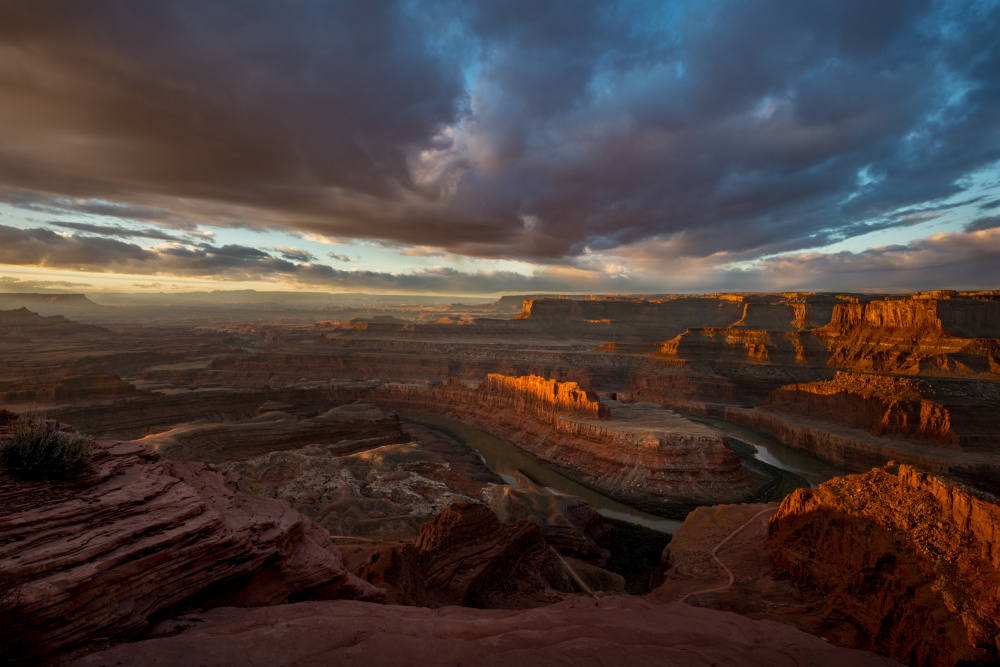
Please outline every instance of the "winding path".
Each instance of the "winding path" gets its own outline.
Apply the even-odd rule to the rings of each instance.
[[[677,601],[685,603],[690,596],[716,592],[721,592],[729,589],[733,584],[735,579],[730,569],[718,558],[717,553],[719,549],[723,546],[738,533],[755,521],[761,515],[777,511],[778,507],[774,507],[759,511],[743,524],[732,532],[715,546],[711,553],[712,560],[728,575],[728,582],[721,586],[696,591],[686,594]]]

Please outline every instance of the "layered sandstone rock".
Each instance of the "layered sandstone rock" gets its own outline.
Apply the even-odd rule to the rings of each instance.
[[[840,425],[803,418],[797,415],[775,414],[767,411],[726,406],[712,406],[690,404],[684,407],[690,411],[716,415],[729,421],[761,431],[786,445],[803,451],[850,470],[857,470],[883,465],[891,460],[898,460],[937,474],[943,474],[982,489],[1000,489],[1000,464],[994,454],[985,448],[967,452],[944,448],[935,442],[924,442],[874,436],[870,433]]]
[[[742,363],[812,366],[825,364],[828,354],[826,350],[812,334],[805,332],[791,332],[741,328],[724,329],[702,328],[690,328],[683,334],[661,344],[658,349],[659,354],[696,361],[709,361],[715,364]]]
[[[422,524],[454,502],[482,501],[485,490],[501,480],[482,466],[474,469],[474,462],[462,460],[441,450],[413,442],[369,448],[359,453],[344,455],[336,445],[313,445],[298,449],[272,452],[257,458],[233,464],[231,468],[240,474],[242,487],[253,493],[283,501],[329,530],[332,535],[384,540],[410,540],[416,537]]]
[[[21,343],[41,338],[51,338],[55,337],[107,333],[106,329],[93,325],[79,323],[59,315],[45,317],[25,307],[9,310],[0,310],[0,344],[7,343]]]
[[[546,543],[537,524],[526,518],[505,526],[485,504],[456,503],[422,526],[417,541],[377,551],[359,572],[360,576],[375,585],[386,589],[391,603],[434,607],[457,605],[484,608],[523,608],[551,603],[564,597],[559,591],[573,592],[574,586],[570,573],[566,571],[557,555]]]
[[[596,420],[556,415],[553,421],[541,422],[530,414],[490,407],[491,396],[456,383],[432,386],[383,384],[367,394],[368,399],[380,405],[443,413],[468,422],[504,438],[533,457],[612,495],[636,500],[716,502],[740,500],[751,495],[766,482],[743,466],[726,443],[725,436],[711,428],[693,423],[658,405],[609,402],[611,419]]]
[[[941,403],[924,397],[931,391],[929,384],[918,380],[886,376],[838,372],[834,379],[825,382],[788,385],[777,390],[769,396],[765,405],[769,409],[785,413],[808,415],[812,418],[862,429],[877,435],[897,435],[937,441],[945,445],[958,446],[962,439],[955,429],[949,409]]]
[[[995,375],[1000,372],[1000,358],[996,339],[1000,336],[1000,300],[968,298],[893,298],[864,303],[836,305],[830,324],[814,332],[831,348],[830,366],[906,374],[958,376]]]
[[[528,518],[539,524],[543,538],[560,554],[588,562],[601,567],[605,567],[611,555],[607,547],[614,538],[614,527],[586,502],[581,498],[543,489],[503,486],[497,486],[488,490],[489,506],[503,523],[510,524]]]
[[[251,419],[213,423],[197,422],[180,425],[168,431],[144,437],[141,442],[173,460],[192,460],[217,464],[248,460],[270,452],[299,448],[309,444],[337,446],[330,454],[344,455],[384,445],[404,442],[408,440],[402,429],[398,416],[386,414],[370,403],[339,405],[313,418],[300,419],[290,414],[281,412],[267,412]]]
[[[235,473],[224,474],[204,464],[170,462],[137,443],[98,442],[94,476],[70,482],[23,481],[7,474],[0,475],[0,568],[18,583],[19,615],[42,637],[47,648],[55,650],[97,638],[130,636],[145,628],[151,616],[189,608],[275,604],[294,594],[306,593],[324,598],[383,599],[384,593],[351,575],[344,567],[325,530],[285,505],[240,492]]]
[[[48,383],[24,382],[6,391],[0,391],[0,403],[10,404],[25,403],[47,403],[90,402],[104,400],[136,397],[147,394],[130,383],[113,374],[97,371],[86,373],[69,375]]]
[[[865,474],[832,479],[815,490],[799,490],[787,497],[770,523],[769,532],[772,560],[776,570],[827,596],[830,603],[850,618],[870,638],[873,649],[909,664],[953,665],[963,660],[997,660],[1000,645],[1000,509],[995,502],[902,465],[877,469]]]
[[[593,392],[583,389],[576,382],[561,382],[536,376],[516,377],[508,377],[497,374],[489,374],[477,389],[477,398],[480,405],[501,409],[509,409],[533,416],[544,421],[554,420],[557,414],[565,414],[594,419],[610,419],[610,412],[607,406],[601,402]]]
[[[631,324],[639,334],[658,332],[661,338],[674,336],[693,326],[728,326],[742,317],[744,308],[741,301],[731,301],[709,296],[680,296],[659,300],[650,300],[634,298],[609,298],[598,300],[545,299],[526,300],[521,314],[518,318],[542,325],[558,325],[572,331],[578,331],[580,322],[599,322],[604,320]]]
[[[356,602],[310,602],[255,609],[218,609],[185,617],[156,627],[159,638],[123,645],[79,659],[72,667],[108,665],[155,667],[201,665],[207,667],[231,665],[235,656],[252,656],[262,664],[277,666],[312,664],[362,664],[377,667],[408,665],[588,665],[653,664],[702,666],[717,665],[803,666],[820,665],[886,666],[894,663],[871,653],[843,649],[784,625],[678,604],[653,605],[636,598],[612,596],[599,599],[577,598],[546,608],[523,610],[484,610],[449,607],[438,609],[374,605]]]
[[[767,542],[768,522],[778,508],[777,504],[742,504],[696,508],[674,534],[663,554],[663,582],[645,598],[660,604],[681,601],[694,606],[734,612],[753,619],[775,621],[786,624],[842,647],[871,650],[872,640],[861,627],[829,601],[824,593],[775,572],[771,559],[771,550]]]

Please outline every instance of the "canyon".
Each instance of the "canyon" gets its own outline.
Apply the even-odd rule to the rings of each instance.
[[[283,309],[251,303],[231,308],[158,308],[6,294],[0,312],[0,405],[16,420],[45,419],[97,437],[94,476],[59,483],[21,480],[0,472],[0,573],[17,581],[17,607],[58,661],[181,664],[185,654],[219,665],[230,634],[260,643],[268,624],[338,622],[362,639],[311,639],[308,646],[389,661],[396,623],[454,628],[455,638],[420,636],[416,645],[450,651],[451,663],[482,648],[481,624],[496,624],[498,645],[548,650],[524,638],[541,617],[610,655],[623,650],[616,610],[630,610],[635,650],[676,646],[639,630],[664,622],[691,629],[697,660],[763,664],[782,645],[789,665],[848,650],[838,661],[947,665],[997,659],[1000,540],[1000,293],[940,291],[905,295],[779,293],[501,299],[495,302],[327,307],[307,299]],[[533,462],[497,470],[476,448],[493,437]],[[840,470],[810,481],[768,453],[768,441],[798,453],[817,471]],[[671,538],[629,521],[614,505],[682,523]],[[281,641],[303,641],[295,629]]]

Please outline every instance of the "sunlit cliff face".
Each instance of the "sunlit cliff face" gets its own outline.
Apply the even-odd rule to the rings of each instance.
[[[726,0],[712,4],[511,2],[488,4],[441,0],[344,5],[153,2],[6,2],[0,12],[0,288],[12,291],[179,291],[223,287],[484,295],[505,292],[662,292],[789,289],[891,290],[990,287],[1000,248],[1000,53],[995,46],[1000,10],[995,2],[841,2],[819,7],[778,0],[749,5]]]

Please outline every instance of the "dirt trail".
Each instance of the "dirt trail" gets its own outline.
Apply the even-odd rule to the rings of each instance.
[[[712,560],[725,572],[728,577],[727,583],[721,586],[695,591],[687,594],[678,600],[678,602],[686,602],[689,597],[702,594],[716,592],[721,592],[729,589],[734,582],[734,576],[729,568],[718,558],[717,551],[738,533],[755,521],[761,515],[777,511],[778,507],[773,507],[759,511],[743,524],[734,530],[714,547],[711,553]]]

